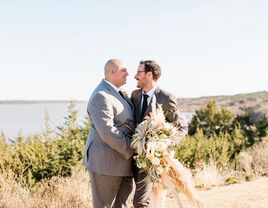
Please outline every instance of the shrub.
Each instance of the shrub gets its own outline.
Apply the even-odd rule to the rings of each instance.
[[[18,179],[24,179],[27,184],[32,185],[44,178],[50,178],[54,176],[70,176],[74,167],[82,168],[82,153],[86,137],[89,131],[89,123],[87,119],[81,126],[77,124],[77,112],[73,103],[71,103],[69,107],[69,114],[65,119],[63,126],[59,127],[58,130],[57,135],[47,131],[43,134],[25,137],[23,135],[19,135],[11,144],[7,144],[3,135],[0,138],[0,171],[9,172],[13,173]]]
[[[212,101],[209,101],[206,107],[196,111],[189,125],[189,135],[195,135],[198,129],[202,129],[205,136],[210,137],[210,136],[214,136],[214,134],[218,135],[222,133],[229,133],[233,131],[234,129],[233,123],[234,121],[234,115],[229,111],[225,109],[220,109],[219,107],[214,100],[210,100]]]
[[[237,156],[239,152],[243,150],[245,145],[245,139],[239,129],[234,130],[233,134],[225,133],[221,133],[218,135],[214,134],[214,136],[206,137],[203,132],[202,129],[198,129],[196,134],[192,136],[188,136],[175,148],[176,152],[175,157],[191,168],[195,168],[199,166],[199,164],[203,163],[208,164],[213,161],[215,162],[218,167],[225,167],[232,163],[233,159]]]
[[[252,146],[253,145],[257,142],[261,141],[263,137],[267,136],[268,126],[268,120],[265,116],[265,115],[259,112],[257,112],[252,108],[248,108],[244,109],[244,113],[241,115],[237,115],[235,119],[235,122],[239,124],[243,130],[243,133],[245,137],[246,137],[248,142],[248,146]]]

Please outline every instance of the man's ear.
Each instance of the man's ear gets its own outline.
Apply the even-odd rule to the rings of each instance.
[[[150,71],[146,73],[147,76],[153,79],[153,73]]]
[[[113,67],[111,70],[111,74],[115,75],[113,74],[115,74],[115,69]]]

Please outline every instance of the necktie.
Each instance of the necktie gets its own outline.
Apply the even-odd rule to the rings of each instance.
[[[125,97],[122,92],[123,91],[119,91],[119,93],[124,100],[125,98]]]
[[[145,112],[147,108],[148,104],[147,101],[148,103],[147,98],[150,97],[146,94],[143,94],[143,101],[141,114],[141,118],[143,119]]]

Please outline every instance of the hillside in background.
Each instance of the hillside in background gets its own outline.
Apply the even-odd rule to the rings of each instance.
[[[257,92],[244,94],[240,94],[228,96],[210,96],[195,98],[178,98],[178,100],[181,112],[194,112],[202,107],[206,106],[209,100],[215,100],[220,107],[225,108],[236,114],[241,113],[244,108],[252,107],[256,111],[264,114],[268,117],[268,91],[260,91],[262,92]],[[71,103],[67,100],[51,100],[41,101],[43,100],[38,101],[34,100],[30,101],[22,100],[0,100],[0,104],[23,104],[46,103]],[[88,101],[73,101],[76,103],[85,103]]]
[[[242,109],[246,108],[251,107],[257,112],[259,112],[264,113],[267,117],[268,115],[268,91],[260,91],[262,92],[257,92],[244,94],[240,94],[229,96],[211,96],[196,98],[179,98],[178,100],[181,112],[194,112],[207,104],[209,100],[215,100],[217,104],[223,108],[225,108],[236,114],[242,113]]]

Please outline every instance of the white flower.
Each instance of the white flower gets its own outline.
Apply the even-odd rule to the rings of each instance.
[[[165,171],[169,170],[168,164],[166,164],[166,157],[169,157],[170,151],[175,147],[174,143],[177,144],[179,133],[177,129],[173,124],[166,122],[164,114],[161,105],[155,104],[150,116],[146,117],[144,121],[139,124],[135,130],[135,133],[132,140],[131,147],[136,150],[139,156],[134,157],[138,167],[142,169],[147,172],[152,182],[161,182],[161,174]]]
[[[148,153],[146,155],[146,159],[147,157],[150,161],[151,160],[155,157],[153,156],[155,155]]]
[[[193,187],[191,179],[191,173],[188,172],[178,160],[174,159],[174,148],[176,143],[177,145],[184,136],[179,132],[177,128],[170,123],[166,122],[164,114],[161,105],[157,105],[154,97],[153,99],[152,113],[146,117],[144,121],[139,124],[135,130],[131,144],[131,148],[135,149],[138,155],[134,157],[138,167],[145,171],[152,182],[167,188],[174,193],[175,199],[178,194],[183,193],[195,207],[203,207],[196,197],[193,192]],[[169,184],[166,184],[167,180]]]
[[[156,172],[159,176],[160,175],[164,172],[164,169],[160,166],[156,168]]]
[[[171,127],[170,123],[164,123],[163,126],[164,129],[168,130],[172,129],[172,125]]]
[[[164,168],[165,173],[169,173],[170,168],[167,166]]]
[[[156,165],[160,165],[160,159],[156,157],[154,157],[153,159],[152,157],[151,163],[156,166]]]
[[[126,97],[128,97],[128,93],[124,90],[121,89],[122,94]]]

